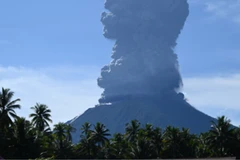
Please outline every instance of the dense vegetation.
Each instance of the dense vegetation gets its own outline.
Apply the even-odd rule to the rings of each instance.
[[[213,122],[209,132],[198,135],[191,134],[189,130],[185,128],[181,129],[169,126],[163,129],[147,124],[143,127],[136,119],[126,125],[124,134],[117,133],[111,136],[108,129],[101,123],[94,124],[84,123],[81,128],[73,128],[72,126],[64,123],[55,124],[52,130],[49,126],[51,122],[51,111],[46,105],[38,104],[31,108],[33,113],[29,115],[30,120],[18,116],[15,111],[21,108],[19,104],[20,99],[14,99],[14,93],[9,89],[2,88],[0,95],[0,155],[6,159],[10,159],[19,158],[23,159],[50,158],[84,159],[91,158],[100,158],[104,159],[109,158],[113,159],[116,158],[120,159],[126,158],[131,159],[146,158],[194,158],[217,157],[222,157],[239,156],[240,146],[240,128],[233,128],[230,124],[230,120],[223,116],[218,118],[217,123]],[[72,144],[71,132],[75,132],[78,129],[82,131],[80,136],[82,138],[78,144]]]

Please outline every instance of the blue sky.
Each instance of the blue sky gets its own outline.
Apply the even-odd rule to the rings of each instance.
[[[0,86],[10,88],[16,92],[16,96],[21,98],[22,110],[17,112],[23,116],[27,116],[31,111],[29,108],[38,102],[47,104],[52,110],[54,123],[61,121],[66,121],[84,112],[86,109],[95,105],[102,91],[97,85],[96,80],[100,73],[101,67],[110,62],[111,50],[114,42],[106,39],[102,36],[102,25],[100,21],[101,12],[104,10],[104,0],[73,0],[69,1],[63,0],[19,1],[8,0],[10,1],[0,1],[0,54],[1,58],[0,67]],[[210,115],[214,116],[227,115],[236,125],[240,125],[240,105],[239,101],[240,95],[240,48],[239,44],[240,38],[240,0],[189,0],[190,6],[190,15],[178,40],[178,45],[175,49],[179,57],[180,67],[184,82],[184,90],[190,103],[200,110],[205,112]]]

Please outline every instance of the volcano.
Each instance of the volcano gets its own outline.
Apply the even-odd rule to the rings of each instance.
[[[178,57],[174,50],[177,44],[176,41],[182,30],[189,13],[189,6],[187,0],[105,0],[105,7],[107,12],[102,13],[101,20],[104,26],[104,36],[116,42],[113,48],[112,55],[112,60],[109,65],[104,66],[101,71],[101,75],[98,79],[98,86],[104,89],[98,104],[94,108],[90,108],[81,115],[68,122],[78,130],[73,135],[73,142],[78,142],[80,138],[80,127],[86,122],[92,123],[101,122],[109,129],[111,133],[124,132],[125,124],[135,119],[144,124],[148,123],[163,128],[169,125],[177,127],[182,127],[189,128],[191,133],[200,133],[210,130],[211,121],[215,119],[197,110],[187,102],[184,95],[181,91],[183,84],[179,69]]]

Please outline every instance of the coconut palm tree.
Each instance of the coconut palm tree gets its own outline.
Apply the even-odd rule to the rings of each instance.
[[[156,157],[160,158],[161,150],[162,152],[163,142],[163,137],[161,128],[158,128],[158,127],[154,129],[151,136],[151,143],[152,143],[154,147],[153,148],[155,152]]]
[[[24,142],[30,135],[31,129],[31,125],[29,121],[22,117],[21,118],[17,118],[14,123],[14,137],[17,138],[17,139],[19,143],[24,143]]]
[[[0,131],[8,128],[10,126],[8,125],[13,125],[13,120],[10,118],[16,119],[18,117],[15,111],[15,109],[19,109],[22,107],[18,104],[15,104],[21,100],[19,99],[12,100],[13,96],[14,96],[14,92],[10,91],[10,89],[8,89],[2,88],[2,91],[0,93]]]
[[[128,141],[125,139],[124,135],[120,134],[122,133],[117,133],[115,134],[114,134],[112,139],[111,140],[111,144],[113,155],[114,155],[116,159],[123,159],[127,158],[131,150],[130,150]]]
[[[168,126],[165,130],[163,135],[164,139],[163,138],[164,146],[164,156],[168,156],[165,158],[180,158],[181,156],[180,150],[181,136],[179,128],[175,128],[175,127]]]
[[[31,107],[32,110],[34,110],[34,113],[30,114],[29,117],[32,118],[32,122],[34,126],[39,130],[37,131],[43,132],[45,128],[49,126],[49,122],[53,123],[52,122],[52,121],[50,117],[51,117],[50,112],[51,114],[51,110],[47,108],[49,107],[47,106],[46,105],[37,103],[34,107]]]
[[[98,122],[94,127],[89,133],[90,133],[89,142],[93,144],[94,145],[94,149],[91,149],[94,156],[95,154],[97,158],[104,158],[106,155],[107,154],[103,151],[108,151],[106,150],[108,143],[109,145],[109,139],[106,137],[110,136],[109,131],[110,130],[106,129],[105,125],[102,124]]]
[[[86,155],[86,156],[89,160],[91,157],[91,151],[94,147],[94,144],[92,139],[90,139],[90,138],[92,131],[91,129],[90,131],[90,129],[92,125],[90,123],[86,122],[85,122],[80,129],[82,131],[80,136],[81,138],[80,143],[81,145],[80,150],[80,154]]]
[[[26,151],[26,148],[28,144],[29,133],[31,128],[30,122],[28,121],[24,118],[17,118],[15,122],[14,123],[14,136],[15,142],[14,149],[16,150],[15,153],[19,158],[27,158],[26,155],[28,151]]]
[[[72,157],[73,155],[73,146],[72,146],[70,141],[68,141],[67,124],[61,122],[55,125],[54,124],[53,134],[55,138],[56,149],[55,152],[56,158],[61,159],[67,159]]]
[[[86,138],[83,138],[80,140],[79,147],[80,145],[79,150],[79,154],[89,159],[93,157],[92,156],[91,151],[96,148],[95,147],[94,143],[90,140]]]
[[[136,139],[137,140],[133,142],[131,146],[131,153],[130,151],[131,158],[136,159],[146,159],[157,158],[155,157],[154,156],[154,150],[153,146],[154,147],[150,140],[146,137],[139,137]]]
[[[87,138],[88,139],[89,138],[91,133],[90,134],[91,130],[90,129],[92,125],[90,123],[86,122],[82,125],[82,126],[80,130],[82,131],[82,132],[81,136],[80,134],[81,138]]]
[[[210,157],[211,153],[211,149],[210,151],[208,143],[209,132],[205,132],[207,133],[201,133],[198,137],[197,142],[198,144],[196,148],[196,157],[199,158]]]
[[[76,132],[76,127],[75,129],[72,125],[68,124],[65,126],[66,131],[67,139],[69,142],[72,142],[72,137],[71,133],[74,132]]]
[[[138,131],[139,131],[140,127],[140,122],[136,120],[132,120],[131,123],[127,123],[126,126],[125,130],[127,138],[128,141],[132,142],[136,139]]]
[[[66,128],[66,124],[65,124],[61,122],[59,123],[54,125],[54,127],[53,132],[56,138],[57,142],[58,145],[59,143],[59,148],[62,149],[63,147],[64,139],[65,141],[67,137]]]
[[[180,139],[181,137],[180,146],[180,150],[182,157],[187,158],[192,158],[196,157],[196,151],[198,143],[198,141],[197,143],[198,137],[196,135],[192,134],[190,134],[190,130],[185,128],[182,128],[181,132],[180,130]]]
[[[217,118],[217,122],[213,121],[212,122],[211,130],[210,131],[210,135],[208,138],[209,141],[211,146],[216,149],[216,154],[221,157],[223,156],[227,156],[228,150],[229,146],[228,148],[229,143],[233,140],[233,137],[234,129],[230,123],[231,121],[224,116],[222,116]]]
[[[109,141],[107,137],[108,136],[110,136],[109,131],[104,125],[98,122],[94,127],[94,129],[91,133],[91,135],[90,139],[91,139],[96,143],[98,147],[103,147],[101,146],[105,145],[105,143]]]
[[[14,132],[13,141],[14,139],[13,147],[16,158],[32,158],[36,156],[39,156],[40,152],[38,142],[35,141],[35,132],[33,132],[33,129],[30,122],[24,118],[17,118],[14,123],[13,129],[14,127]]]

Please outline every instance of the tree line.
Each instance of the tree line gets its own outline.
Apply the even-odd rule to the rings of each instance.
[[[32,112],[29,116],[29,120],[23,117],[19,117],[14,111],[22,107],[19,105],[20,99],[14,99],[14,93],[9,89],[2,88],[0,95],[0,157],[7,159],[134,159],[181,158],[200,158],[223,157],[239,157],[240,151],[240,128],[231,126],[229,119],[224,116],[218,117],[216,122],[212,122],[211,129],[207,132],[199,134],[191,134],[189,129],[185,128],[180,129],[175,127],[169,126],[163,129],[150,124],[142,125],[136,119],[126,124],[125,133],[117,133],[110,135],[109,131],[105,125],[100,123],[92,124],[86,122],[79,128],[73,128],[70,124],[62,123],[55,124],[51,130],[49,123],[52,123],[51,116],[51,111],[47,105],[37,103],[35,106],[31,107]],[[77,129],[81,129],[80,140],[77,144],[72,144],[72,137],[71,133],[76,131]]]

